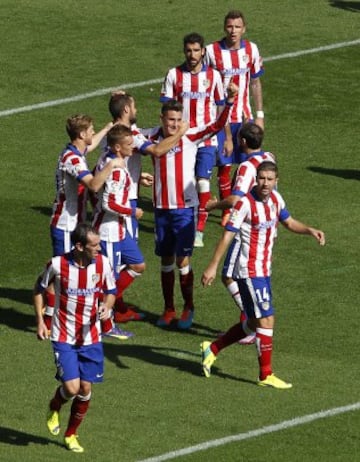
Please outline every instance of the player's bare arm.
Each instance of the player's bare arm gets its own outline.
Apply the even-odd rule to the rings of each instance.
[[[224,230],[223,234],[218,243],[216,247],[211,261],[208,266],[203,273],[201,280],[203,287],[210,286],[215,279],[218,266],[224,254],[233,238],[235,233],[231,231]]]
[[[102,129],[93,136],[91,145],[89,145],[87,149],[89,151],[87,152],[91,152],[97,148],[101,141],[107,134],[110,129],[114,126],[114,124],[111,120],[111,122],[107,123]]]
[[[37,336],[39,340],[43,340],[48,339],[48,330],[45,324],[43,317],[43,308],[45,305],[45,301],[43,293],[39,292],[37,288],[37,283],[34,289],[33,302],[35,311],[37,330]]]
[[[178,131],[173,135],[167,137],[163,139],[160,143],[156,144],[155,143],[147,147],[145,151],[152,155],[156,157],[160,157],[164,155],[174,147],[180,140],[185,134],[189,127],[189,123],[183,120],[182,120],[179,125]]]
[[[94,192],[98,192],[102,187],[114,168],[124,168],[124,160],[121,158],[117,158],[113,159],[106,164],[102,170],[96,172],[94,176],[91,174],[84,176],[81,181],[88,189]]]
[[[298,234],[302,234],[309,235],[315,238],[321,246],[324,246],[326,241],[324,232],[315,228],[313,228],[291,217],[288,218],[288,219],[282,222],[282,223],[288,230]]]
[[[263,105],[262,86],[260,78],[255,78],[250,80],[250,87],[253,99],[254,100],[255,114],[254,122],[258,125],[263,129],[264,129],[264,124]]]

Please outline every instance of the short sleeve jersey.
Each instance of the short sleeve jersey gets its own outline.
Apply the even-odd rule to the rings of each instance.
[[[264,72],[262,60],[258,48],[256,44],[245,39],[241,40],[240,49],[229,49],[226,45],[225,39],[210,44],[206,48],[206,55],[205,59],[208,64],[218,70],[221,74],[224,88],[226,89],[231,78],[236,85],[238,85],[239,89],[230,117],[230,123],[241,123],[244,115],[247,119],[252,119],[249,90],[250,79],[260,77]]]
[[[291,216],[286,208],[284,200],[277,191],[273,191],[267,201],[264,202],[257,198],[254,189],[252,191],[239,200],[235,205],[225,229],[240,234],[241,246],[237,264],[234,271],[234,279],[253,277],[267,277],[271,275],[272,250],[279,221],[285,220]]]
[[[55,310],[52,323],[51,336],[52,341],[68,343],[74,345],[87,345],[98,343],[101,339],[100,323],[97,314],[100,293],[116,294],[116,287],[113,272],[109,260],[104,256],[100,254],[86,267],[81,267],[75,263],[71,254],[53,257],[48,263],[41,279],[40,286],[45,290],[53,281],[55,289]]]
[[[85,153],[79,152],[75,146],[69,143],[59,157],[56,172],[56,196],[54,201],[52,215],[50,225],[62,230],[70,232],[74,230],[78,222],[85,220],[86,216],[87,194],[87,188],[81,182],[82,178],[91,173],[86,160]]]

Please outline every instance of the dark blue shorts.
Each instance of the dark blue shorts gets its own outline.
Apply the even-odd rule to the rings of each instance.
[[[218,147],[216,161],[216,165],[219,166],[230,164],[238,164],[246,160],[247,156],[243,153],[240,152],[237,136],[238,131],[241,127],[241,123],[231,123],[230,126],[232,134],[233,142],[234,149],[232,155],[226,157],[223,152],[224,150],[225,133],[224,129],[220,131],[217,135],[218,141]]]
[[[64,382],[79,378],[82,380],[92,383],[102,382],[104,373],[104,359],[103,346],[101,342],[89,345],[85,345],[79,346],[61,342],[52,342],[55,359],[55,364],[57,369],[56,378]]]
[[[195,170],[195,174],[197,178],[201,178],[210,179],[212,174],[212,171],[215,165],[216,161],[216,157],[217,147],[215,146],[203,146],[198,148],[196,158]]]
[[[245,312],[249,318],[265,318],[274,315],[274,308],[272,304],[272,294],[270,277],[259,277],[255,278],[237,279],[241,298]]]
[[[155,254],[162,257],[169,256],[190,256],[192,255],[195,232],[195,225],[194,208],[184,208],[171,210],[155,209]]]
[[[113,268],[116,280],[118,279],[121,271],[124,265],[135,264],[140,264],[144,262],[144,258],[141,252],[137,243],[130,235],[126,230],[126,235],[124,239],[118,242],[113,242],[101,241],[100,243],[103,254],[109,258]]]

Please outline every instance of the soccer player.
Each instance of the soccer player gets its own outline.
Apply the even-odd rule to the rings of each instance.
[[[150,174],[141,171],[141,159],[142,155],[160,156],[166,154],[181,138],[188,128],[188,124],[183,121],[179,127],[179,130],[169,137],[163,140],[159,143],[154,143],[148,140],[142,133],[136,125],[137,111],[135,99],[129,94],[121,90],[119,90],[112,95],[109,102],[109,110],[113,118],[114,124],[120,124],[131,129],[133,137],[133,151],[132,155],[125,158],[127,170],[130,176],[131,181],[128,196],[132,210],[131,215],[124,215],[125,223],[127,232],[137,241],[138,239],[138,219],[142,214],[137,208],[139,184],[151,186],[153,182],[153,178]],[[118,294],[116,302],[116,307],[115,315],[117,322],[125,323],[129,321],[135,321],[143,319],[144,314],[136,311],[133,307],[128,305]],[[106,162],[108,153],[105,141],[103,144],[103,153],[97,164],[96,171],[101,170]],[[126,271],[119,277],[129,280],[126,268],[122,266],[121,270]]]
[[[108,132],[107,139],[108,152],[103,160],[103,170],[111,160],[117,158],[123,162],[120,167],[114,168],[106,180],[103,188],[98,194],[96,207],[93,220],[93,224],[100,234],[102,252],[107,255],[112,263],[115,274],[117,289],[114,318],[115,322],[123,322],[122,313],[118,311],[119,305],[123,303],[123,293],[145,269],[145,261],[136,241],[128,232],[125,218],[134,215],[138,220],[144,212],[139,208],[132,209],[129,198],[132,183],[127,167],[127,159],[133,155],[133,137],[131,129],[122,125],[116,125]]]
[[[220,198],[224,198],[231,194],[231,164],[240,163],[243,159],[238,148],[237,139],[237,132],[242,122],[251,119],[264,129],[264,119],[262,89],[260,77],[264,72],[262,61],[257,45],[243,38],[246,31],[246,22],[242,12],[234,10],[228,12],[224,20],[225,37],[207,46],[205,59],[207,63],[219,71],[222,77],[224,87],[225,89],[230,78],[239,86],[239,91],[230,116],[229,125],[218,136],[218,179]],[[253,118],[250,105],[250,92],[251,92],[257,116]],[[222,226],[226,223],[229,216],[229,209],[223,211]]]
[[[56,172],[56,195],[53,206],[53,211],[50,223],[50,231],[53,249],[53,256],[59,256],[69,252],[71,248],[71,233],[78,223],[86,220],[87,204],[87,191],[97,192],[102,186],[113,167],[119,166],[119,160],[115,159],[103,170],[93,175],[88,166],[86,155],[97,147],[102,139],[113,125],[113,121],[109,123],[95,135],[93,119],[89,115],[79,114],[67,118],[66,129],[70,141],[60,155],[58,161]],[[44,318],[49,330],[51,327],[51,321],[54,308],[55,296],[51,285],[46,292],[46,301]],[[123,331],[113,325],[110,319],[103,322],[103,333],[121,339],[125,339],[132,336],[130,332]]]
[[[278,172],[276,164],[265,160],[257,169],[257,184],[252,190],[235,204],[231,216],[217,245],[211,261],[202,276],[202,284],[210,287],[216,276],[217,268],[222,257],[228,246],[236,234],[240,232],[240,250],[234,263],[236,267],[233,273],[233,277],[238,284],[242,303],[248,317],[246,321],[235,324],[222,336],[213,342],[205,341],[201,343],[202,363],[202,369],[206,378],[211,376],[211,368],[221,350],[254,332],[256,333],[256,346],[258,354],[259,370],[258,385],[286,389],[293,387],[290,383],[285,382],[273,374],[272,367],[273,332],[275,319],[270,278],[272,253],[273,246],[279,221],[289,230],[295,233],[309,235],[315,238],[321,246],[325,245],[325,236],[323,231],[311,227],[293,218],[286,208],[283,198],[275,189],[278,177]]]
[[[77,430],[88,410],[92,392],[92,383],[102,382],[104,373],[104,356],[101,340],[100,319],[108,319],[115,299],[116,287],[113,273],[109,260],[100,253],[100,238],[94,229],[86,224],[78,224],[71,235],[73,250],[65,255],[53,257],[47,264],[46,268],[35,284],[34,293],[34,303],[37,326],[37,335],[40,340],[48,339],[48,330],[42,315],[45,289],[52,283],[55,287],[55,309],[50,337],[52,344],[57,372],[56,378],[61,382],[50,402],[47,425],[51,434],[56,435],[60,433],[59,413],[62,407],[67,402],[71,403],[70,417],[65,432],[65,446],[71,451],[79,453],[85,451],[78,441]],[[99,305],[99,295],[103,293],[103,302]]]
[[[242,162],[239,166],[234,177],[231,195],[220,201],[213,199],[209,200],[205,207],[210,211],[216,209],[224,210],[232,208],[238,200],[250,191],[256,183],[257,168],[262,162],[267,161],[275,162],[275,156],[270,152],[265,151],[261,148],[264,134],[263,129],[255,123],[247,122],[242,125],[238,133],[238,143],[242,151],[246,157],[246,161]],[[232,276],[234,269],[234,262],[236,262],[241,243],[239,234],[236,234],[228,251],[223,268],[222,275],[222,281],[228,291],[236,304],[241,311],[240,320],[245,322],[246,316],[242,303],[237,282],[233,280]],[[241,339],[238,343],[246,345],[255,343],[255,334],[253,334]]]
[[[161,259],[161,282],[164,301],[164,312],[157,322],[157,326],[164,327],[169,326],[176,317],[174,302],[175,264],[179,270],[181,291],[184,303],[182,315],[177,323],[178,328],[185,330],[191,327],[194,314],[193,291],[193,272],[190,262],[193,249],[195,231],[194,210],[198,202],[196,187],[195,168],[197,145],[220,130],[227,122],[229,111],[237,91],[237,86],[230,82],[228,89],[228,95],[225,107],[221,114],[215,122],[203,127],[196,127],[189,129],[176,146],[163,156],[158,158],[153,157],[154,171],[154,195],[156,244],[155,252]],[[177,131],[179,126],[182,122],[182,105],[177,101],[171,100],[162,106],[161,117],[161,126],[152,130],[149,138],[159,141],[170,136]]]
[[[183,49],[185,57],[184,63],[169,70],[162,85],[160,101],[164,103],[174,98],[183,105],[183,118],[190,122],[190,128],[205,125],[215,121],[217,114],[217,106],[223,106],[225,99],[221,76],[218,71],[203,63],[205,51],[204,38],[197,33],[192,33],[185,36],[183,40]],[[208,215],[204,205],[210,198],[210,179],[216,160],[217,139],[215,135],[198,145],[195,169],[199,202],[197,220],[197,224],[194,245],[196,247],[204,247],[203,235]]]

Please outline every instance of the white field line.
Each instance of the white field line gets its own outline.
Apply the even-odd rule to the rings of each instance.
[[[10,116],[15,114],[33,111],[39,109],[51,107],[83,100],[108,94],[120,88],[124,89],[128,89],[145,86],[162,82],[163,78],[159,78],[140,82],[120,84],[115,87],[103,88],[90,92],[69,97],[35,104],[0,111],[0,117]],[[268,62],[282,59],[291,58],[336,49],[360,44],[360,39],[346,42],[342,42],[305,50],[301,50],[268,57],[264,58],[264,62]]]
[[[138,461],[139,462],[160,462],[195,453],[201,451],[231,443],[241,441],[287,429],[312,422],[321,419],[330,417],[348,412],[360,410],[360,402],[359,402],[345,406],[334,408],[303,416],[284,421],[277,424],[271,425],[247,432],[229,436],[222,438],[208,441],[192,446],[178,450],[173,451],[160,455]]]

